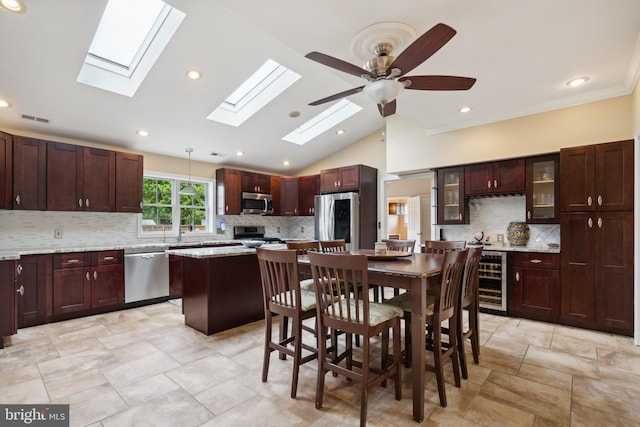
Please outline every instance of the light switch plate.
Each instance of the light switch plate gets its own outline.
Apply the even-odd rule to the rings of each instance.
[[[63,230],[61,229],[55,229],[54,232],[54,238],[57,239],[61,239],[63,236]]]

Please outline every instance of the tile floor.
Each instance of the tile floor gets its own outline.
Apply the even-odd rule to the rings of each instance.
[[[302,366],[297,399],[290,399],[291,358],[284,362],[272,355],[268,383],[261,383],[263,323],[258,322],[208,337],[184,325],[180,307],[170,302],[24,329],[7,340],[7,348],[0,350],[0,403],[69,403],[72,426],[343,426],[357,426],[359,418],[359,385],[328,375],[323,410],[314,409],[316,362]],[[433,373],[427,373],[424,425],[469,426],[473,425],[506,426],[640,426],[640,348],[633,345],[631,338],[525,320],[482,314],[481,319],[481,356],[479,365],[470,364],[470,378],[456,388],[448,365],[447,408],[440,407]],[[375,389],[370,395],[368,421],[371,426],[419,425],[411,417],[410,369],[404,369],[403,400],[393,400],[393,387]]]

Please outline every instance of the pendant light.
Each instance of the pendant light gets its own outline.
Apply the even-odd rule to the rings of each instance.
[[[189,179],[188,184],[179,193],[179,194],[184,195],[189,195],[193,196],[198,195],[191,182],[191,166],[190,161],[191,153],[193,152],[193,148],[185,148],[185,150],[188,154],[188,159]]]

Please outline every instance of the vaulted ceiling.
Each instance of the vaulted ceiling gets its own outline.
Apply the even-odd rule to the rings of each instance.
[[[636,0],[540,0],[532,2],[448,0],[344,1],[242,0],[166,0],[187,15],[133,98],[119,95],[76,82],[79,72],[107,1],[58,0],[52,1],[24,0],[28,12],[16,15],[0,9],[0,98],[10,100],[12,107],[0,109],[0,128],[107,144],[117,148],[186,158],[185,147],[193,147],[192,159],[292,175],[323,157],[385,127],[376,105],[361,93],[348,97],[363,110],[302,146],[283,141],[283,137],[332,105],[308,106],[310,102],[366,83],[360,78],[328,68],[303,56],[316,50],[362,67],[364,62],[357,53],[364,29],[387,21],[410,27],[418,36],[441,21],[458,31],[455,37],[410,74],[440,74],[474,77],[478,80],[471,90],[450,92],[405,90],[397,98],[397,112],[430,132],[442,132],[631,93],[640,69],[640,2]],[[269,58],[302,75],[297,82],[238,128],[210,121],[205,117]],[[582,87],[568,87],[565,82],[584,75],[590,79]],[[184,73],[194,67],[204,74],[198,81],[189,80]],[[49,119],[49,123],[23,119],[23,115]],[[146,138],[135,134],[140,128],[150,132]],[[473,107],[467,114],[458,112],[463,105]],[[289,117],[294,110],[301,114]]]

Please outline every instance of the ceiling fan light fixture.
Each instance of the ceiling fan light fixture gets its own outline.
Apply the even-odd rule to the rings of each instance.
[[[363,91],[366,96],[377,104],[386,104],[396,99],[400,92],[404,89],[404,85],[396,80],[376,80],[378,81],[371,82],[364,87]]]

